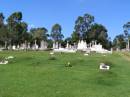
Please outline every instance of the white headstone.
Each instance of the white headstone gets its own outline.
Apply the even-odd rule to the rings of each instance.
[[[42,40],[41,43],[40,49],[43,50],[47,49],[47,43],[46,42]]]
[[[30,48],[30,43],[28,43],[27,48],[30,49],[31,47]]]
[[[100,66],[100,70],[109,70],[110,68],[111,67],[103,63],[101,63]]]
[[[14,44],[12,47],[13,50],[16,50],[16,46]]]
[[[77,49],[80,50],[85,50],[87,47],[87,43],[82,40],[83,41],[79,41]]]
[[[8,61],[1,61],[0,64],[4,64],[2,65],[7,64],[8,64]]]
[[[56,49],[60,48],[59,47],[59,45],[57,41],[56,43]]]
[[[69,44],[67,40],[67,44],[66,48],[69,49]]]

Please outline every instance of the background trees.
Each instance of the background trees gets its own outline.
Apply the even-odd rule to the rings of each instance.
[[[29,32],[28,25],[28,24],[22,20],[23,18],[22,12],[15,12],[13,13],[8,17],[6,21],[7,21],[7,24],[4,24],[4,17],[3,13],[0,13],[0,43],[1,47],[3,45],[5,45],[6,48],[8,44],[9,47],[9,45],[13,46],[14,45],[20,45],[20,44],[29,42],[34,43],[35,40],[37,40],[38,45],[40,45],[40,41],[44,40],[46,41],[48,40],[48,36],[49,36],[47,32],[49,31],[44,27],[35,28],[31,28],[31,29]]]
[[[53,40],[53,41],[57,42],[61,41],[64,36],[63,35],[61,31],[62,31],[62,29],[61,25],[57,24],[56,24],[54,25],[53,26],[51,32],[51,36]]]
[[[104,48],[110,48],[110,39],[109,41],[107,30],[103,25],[95,23],[95,24],[92,25],[91,28],[87,33],[87,41],[90,42],[94,40],[95,40],[99,43],[103,45]]]
[[[79,16],[76,21],[75,24],[74,31],[71,36],[72,40],[73,43],[77,43],[79,40],[83,40],[87,42],[88,43],[92,42],[90,41],[95,41],[95,40],[99,43],[103,45],[103,47],[108,49],[111,48],[111,42],[109,36],[108,38],[107,28],[106,30],[105,26],[102,25],[94,22],[94,16],[93,16],[89,14],[85,14],[84,16]]]
[[[74,31],[71,35],[72,39],[71,37],[73,43],[78,43],[78,42],[80,39],[79,35],[80,37],[79,33],[78,33]]]
[[[130,22],[127,22],[127,23],[123,25],[125,37],[126,43],[127,41],[126,49],[129,50],[130,50],[130,39],[129,34],[130,26]]]
[[[124,49],[125,49],[129,51],[130,49],[130,36],[129,32],[130,28],[130,22],[127,22],[127,23],[123,25],[123,27],[124,33],[118,35],[114,38],[113,43],[113,47],[116,48],[121,49],[119,50]]]
[[[11,45],[15,45],[13,44],[18,45],[20,43],[25,41],[25,37],[28,29],[27,30],[28,26],[27,23],[23,22],[22,19],[22,13],[20,12],[15,12],[9,16],[7,20],[7,26],[9,33],[10,38],[9,36],[9,43],[10,41]]]
[[[49,35],[47,34],[48,30],[46,28],[42,27],[43,28],[32,28],[30,31],[30,32],[32,36],[32,41],[34,42],[35,40],[40,47],[40,43],[42,40],[47,41],[47,39]]]
[[[0,13],[0,27],[4,25],[4,17],[3,13]]]
[[[7,25],[4,24],[4,17],[3,13],[0,13],[0,44],[3,45],[4,45],[5,49],[7,47],[7,43],[9,35],[7,34],[9,34],[7,29]]]
[[[80,40],[82,39],[85,40],[87,37],[86,37],[86,33],[91,28],[91,24],[94,22],[94,16],[91,15],[89,14],[85,14],[84,16],[79,16],[75,22],[75,27],[74,28],[75,31],[74,31],[74,37],[75,35],[78,36],[78,39],[80,39]],[[76,34],[77,33],[77,35]],[[73,35],[72,36],[73,36]],[[77,38],[77,37],[76,38]]]
[[[113,42],[113,46],[116,50],[116,48],[121,49],[125,49],[126,48],[126,44],[125,37],[123,34],[119,34],[121,35],[117,35],[114,39]]]
[[[103,47],[108,49],[112,47],[112,43],[109,37],[108,36],[108,32],[104,25],[96,23],[95,20],[94,16],[91,16],[93,15],[87,13],[82,16],[78,16],[78,17],[75,22],[74,29],[74,30],[70,37],[63,39],[64,37],[62,33],[62,28],[60,24],[57,24],[59,23],[53,25],[49,36],[48,30],[44,27],[31,28],[29,31],[28,26],[28,25],[24,20],[23,22],[23,17],[22,12],[14,12],[7,18],[7,22],[5,25],[5,19],[3,13],[0,13],[0,45],[5,47],[5,48],[9,45],[20,45],[20,44],[28,42],[32,44],[36,43],[37,44],[40,46],[40,42],[43,40],[48,42],[48,47],[52,47],[53,42],[59,42],[64,47],[66,46],[67,42],[70,44],[77,44],[79,40],[83,40],[87,42],[88,43],[95,40],[99,43],[103,45]],[[117,36],[114,41],[114,46],[117,45],[117,39],[124,41],[124,37],[120,36]],[[124,26],[125,32],[126,33],[128,32],[128,28],[129,26],[125,24]],[[124,42],[120,42],[123,46],[120,47],[123,48],[124,46]],[[130,24],[130,23],[126,23],[129,24]],[[123,40],[120,39],[122,38]]]

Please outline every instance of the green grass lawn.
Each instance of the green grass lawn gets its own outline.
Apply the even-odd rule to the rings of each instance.
[[[99,54],[95,54],[87,56],[85,56],[81,53],[71,54],[61,54],[59,53],[55,55],[56,60],[50,60],[50,57],[49,52],[33,52],[29,51],[31,52],[0,52],[0,57],[6,57],[11,55],[15,57],[14,59],[11,59],[9,64],[5,65],[0,65],[0,97],[130,97],[130,61],[125,59],[125,57],[122,57],[121,54],[115,53],[111,55],[104,56]],[[105,62],[103,61],[107,61],[111,63],[111,67],[110,71],[105,72],[99,70],[99,66],[101,62]],[[70,62],[72,66],[73,67],[65,67],[65,65],[69,62]]]

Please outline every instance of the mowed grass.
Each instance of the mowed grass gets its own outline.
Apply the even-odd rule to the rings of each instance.
[[[0,65],[0,97],[130,97],[130,62],[120,55],[121,54],[116,53],[104,56],[100,54],[93,54],[88,56],[84,56],[82,53],[70,54],[59,53],[55,54],[55,60],[50,60],[50,57],[49,52],[42,52],[38,51],[34,52],[30,51],[28,52],[0,52],[0,57],[14,56],[15,58],[10,60],[10,63],[6,65]],[[99,66],[101,62],[105,62],[104,61],[110,62],[111,63],[111,67],[110,71],[105,72],[99,70]],[[72,66],[73,67],[65,67],[65,66],[69,61]]]

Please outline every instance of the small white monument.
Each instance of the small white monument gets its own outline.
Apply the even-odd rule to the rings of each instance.
[[[77,50],[81,50],[84,51],[89,52],[93,51],[97,53],[112,53],[112,51],[107,51],[109,50],[104,49],[100,43],[98,44],[97,45],[97,41],[93,41],[88,44],[84,41],[82,40],[83,41],[79,41],[78,45]]]
[[[54,55],[54,52],[50,52],[50,55]]]
[[[79,41],[78,45],[77,50],[86,50],[87,48],[87,43],[82,40],[83,41]]]
[[[86,53],[85,52],[84,56],[88,56],[90,54]]]
[[[53,47],[56,47],[54,48],[53,49],[54,52],[58,52],[71,53],[76,53],[77,50],[72,48],[71,44],[70,46],[68,42],[67,41],[67,45],[66,48],[62,48],[60,43],[59,45],[57,41],[56,43],[53,44]]]
[[[42,40],[41,43],[40,50],[44,50],[47,49],[47,42],[46,42]]]
[[[59,47],[59,43],[57,42],[53,42],[53,49],[58,49]]]
[[[67,49],[69,49],[69,44],[67,40],[66,50]]]
[[[5,60],[1,61],[0,60],[0,64],[5,65],[3,64],[8,64],[8,61],[3,61]]]
[[[107,65],[103,63],[101,63],[100,66],[100,70],[110,70],[110,66]]]
[[[55,49],[52,51],[57,52],[71,53],[76,53],[76,50],[72,49],[60,48],[59,49]]]
[[[11,56],[7,56],[9,57],[4,58],[8,60],[9,59],[13,59],[15,57]]]
[[[16,46],[14,44],[12,47],[13,50],[16,50]]]

